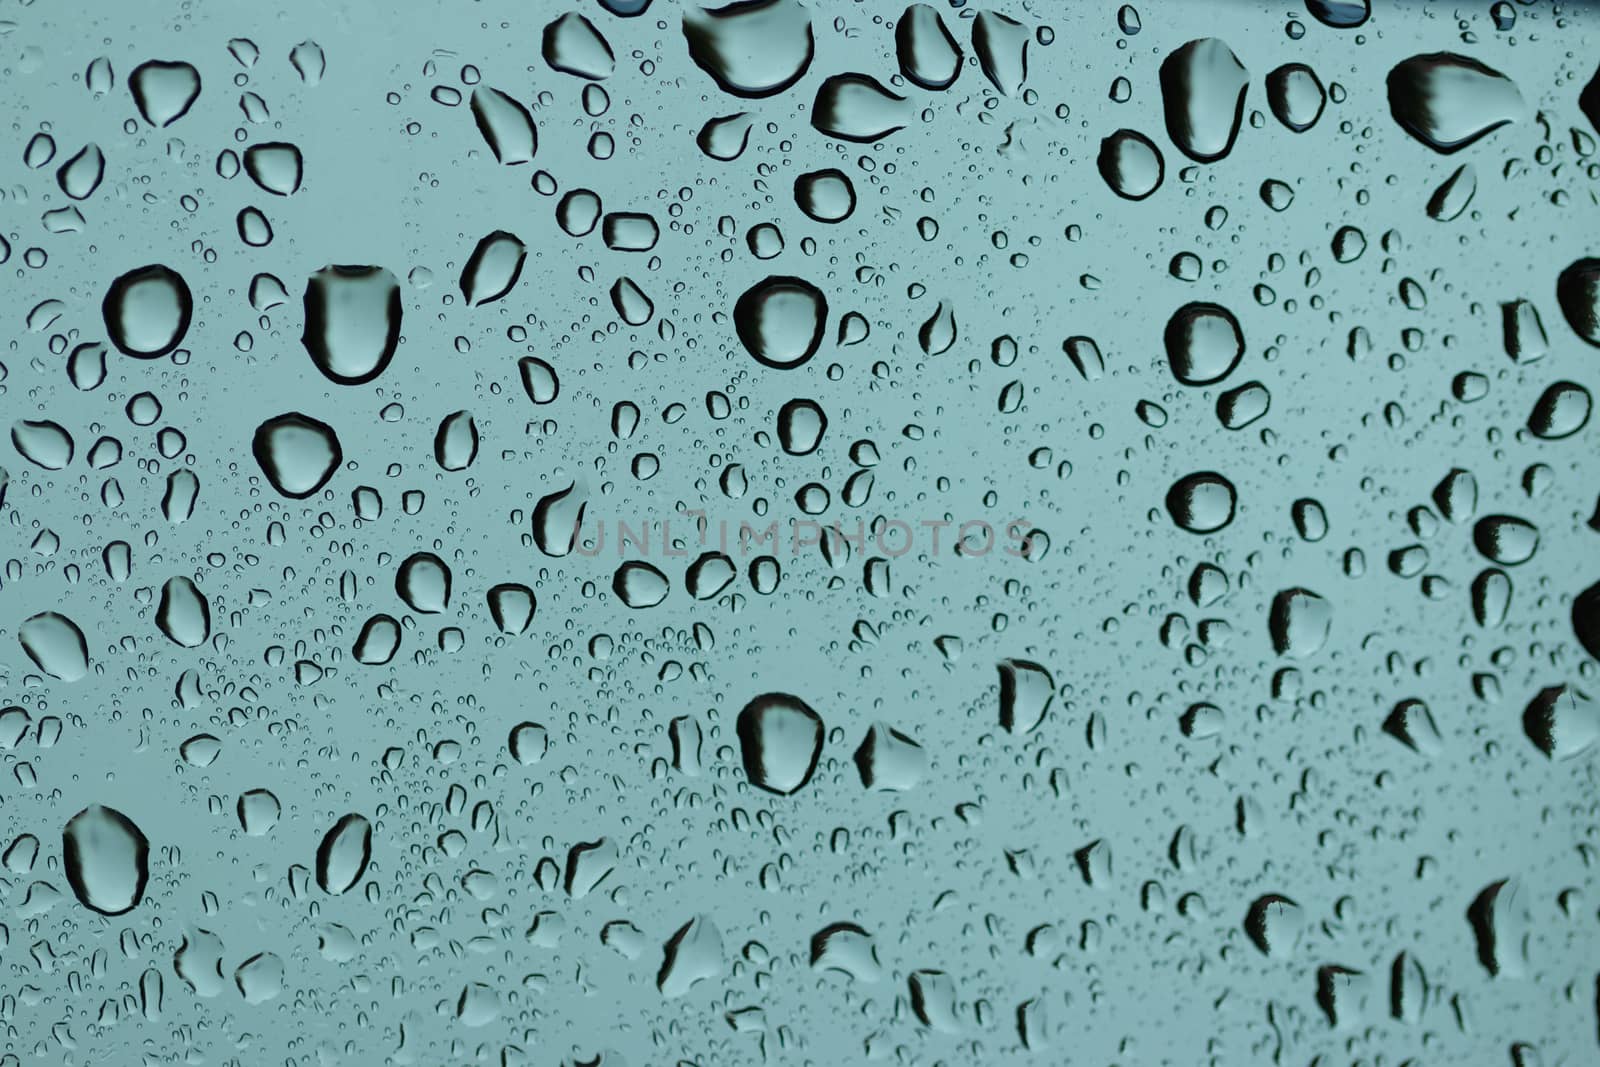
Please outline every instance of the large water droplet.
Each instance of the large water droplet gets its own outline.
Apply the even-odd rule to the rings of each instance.
[[[1055,688],[1052,676],[1046,668],[1035,662],[1017,659],[1005,659],[998,663],[1000,688],[999,699],[999,720],[1002,727],[1010,733],[1025,734],[1031,732],[1041,723],[1054,698]]]
[[[1557,297],[1564,316],[1575,333],[1589,344],[1600,348],[1600,258],[1585,257],[1574,262],[1562,271],[1557,280]]]
[[[761,98],[779,93],[796,83],[809,67],[815,49],[810,12],[796,0],[743,0],[720,8],[704,9],[687,4],[682,17],[682,27],[691,59],[715,80],[723,91],[746,98]]]
[[[665,998],[683,997],[696,983],[717,976],[724,967],[724,952],[720,933],[710,915],[699,915],[682,927],[666,943],[662,965],[657,977],[658,988]]]
[[[922,88],[935,91],[947,89],[959,76],[962,57],[962,51],[939,13],[928,4],[918,3],[907,7],[895,25],[895,34],[897,57],[902,74],[910,81]]]
[[[250,146],[244,152],[244,167],[251,179],[264,190],[277,196],[290,196],[300,189],[303,173],[303,160],[300,150],[293,144],[281,142],[267,142]]]
[[[570,553],[577,543],[588,498],[588,490],[575,482],[541,498],[535,507],[532,519],[535,544],[543,554],[554,557],[563,557]]]
[[[1306,9],[1315,18],[1322,23],[1333,28],[1343,29],[1354,28],[1364,24],[1370,16],[1370,0],[1306,0]]]
[[[1442,52],[1414,56],[1397,64],[1388,74],[1387,85],[1391,113],[1402,128],[1424,144],[1442,154],[1456,152],[1502,126],[1521,117],[1525,106],[1520,93],[1511,79],[1473,59],[1452,53]]]
[[[1331,630],[1332,606],[1327,600],[1315,592],[1302,588],[1292,588],[1279,592],[1273,599],[1269,614],[1269,631],[1276,654],[1293,658],[1304,658],[1313,655],[1323,647]]]
[[[516,165],[530,162],[534,158],[537,147],[537,131],[534,121],[525,106],[505,92],[491,87],[483,86],[474,90],[469,104],[477,127],[498,162],[504,165]]]
[[[749,702],[738,715],[737,728],[746,776],[752,784],[763,790],[782,795],[793,794],[809,782],[819,761],[824,735],[823,723],[819,715],[799,698],[783,693],[767,693]]]
[[[1236,367],[1244,352],[1244,339],[1238,321],[1228,309],[1213,303],[1197,302],[1184,305],[1170,318],[1165,331],[1165,345],[1169,366],[1180,383],[1197,386],[1212,384],[1225,378]]]
[[[1507,515],[1488,515],[1475,524],[1473,533],[1475,546],[1487,558],[1502,565],[1515,565],[1523,563],[1532,558],[1539,544],[1539,532],[1533,524],[1518,517]]]
[[[323,837],[316,852],[315,867],[316,880],[323,891],[334,895],[343,894],[356,886],[366,871],[371,859],[372,826],[361,814],[351,813],[343,816]]]
[[[1196,162],[1211,163],[1230,153],[1241,125],[1249,73],[1225,43],[1217,38],[1205,38],[1188,42],[1169,55],[1160,68],[1160,81],[1168,133],[1176,146]]]
[[[295,499],[302,499],[316,493],[332,478],[343,458],[342,449],[335,431],[327,424],[295,411],[266,420],[257,427],[252,440],[252,453],[268,480],[280,494]]]
[[[670,590],[670,583],[665,574],[651,564],[641,561],[627,561],[617,568],[613,576],[612,589],[625,606],[635,609],[644,609],[657,606],[665,600]]]
[[[593,81],[602,80],[611,74],[615,65],[615,58],[612,48],[590,20],[575,12],[567,12],[544,27],[542,42],[542,53],[546,62],[556,71]]]
[[[834,224],[844,221],[853,213],[856,200],[853,186],[847,175],[834,167],[802,174],[795,179],[794,192],[796,203],[807,216],[818,222]]]
[[[461,292],[470,306],[479,306],[503,298],[519,280],[528,251],[521,239],[506,231],[496,230],[480,240],[467,260],[460,279]]]
[[[453,580],[452,572],[440,557],[430,552],[419,551],[406,558],[397,569],[395,584],[396,592],[413,610],[423,614],[436,614],[444,612],[448,606]]]
[[[18,626],[18,640],[26,654],[41,671],[61,681],[72,682],[79,680],[87,674],[89,666],[86,641],[81,630],[73,620],[60,613],[49,611],[30,616]]]
[[[1120,129],[1102,140],[1097,161],[1099,172],[1113,192],[1126,199],[1138,201],[1152,195],[1161,185],[1164,174],[1164,160],[1158,148],[1149,138],[1135,130]]]
[[[352,648],[352,654],[357,661],[366,665],[381,665],[389,663],[398,650],[402,634],[399,622],[392,616],[380,613],[371,617],[364,623]]]
[[[193,105],[201,90],[201,79],[195,67],[186,62],[152,60],[137,66],[128,76],[128,84],[138,110],[147,123],[156,127],[168,126],[180,119]]]
[[[992,11],[980,11],[974,19],[972,33],[973,46],[983,73],[998,91],[1007,96],[1018,96],[1027,77],[1028,51],[1031,36],[1026,26],[1009,17]]]
[[[1326,104],[1326,92],[1320,79],[1310,67],[1299,63],[1290,63],[1276,68],[1267,75],[1266,83],[1269,105],[1273,113],[1285,127],[1296,133],[1304,132],[1314,126],[1322,114]]]
[[[1591,394],[1582,385],[1568,381],[1558,381],[1547,388],[1536,402],[1528,420],[1528,428],[1535,436],[1550,440],[1565,438],[1581,431],[1589,419],[1592,406]]]
[[[189,327],[193,310],[193,299],[188,285],[178,273],[163,265],[151,264],[122,274],[110,286],[102,303],[102,314],[109,337],[118,349],[127,355],[149,359],[163,356],[177,348]]]
[[[1169,490],[1166,497],[1166,506],[1175,524],[1188,532],[1202,534],[1218,531],[1230,524],[1234,516],[1236,500],[1236,492],[1231,482],[1221,475],[1213,472],[1197,472],[1179,479]]]
[[[302,343],[317,368],[334,383],[353,385],[372,381],[387,367],[399,343],[402,309],[398,280],[389,270],[376,266],[328,265],[310,276],[303,297],[305,321]]]
[[[83,906],[103,915],[114,916],[127,913],[140,903],[148,882],[149,845],[146,835],[123,812],[96,804],[82,809],[66,823],[63,832],[63,860],[67,879],[76,897]]]
[[[827,300],[816,286],[797,277],[773,276],[756,283],[738,298],[734,311],[735,329],[746,350],[762,364],[777,369],[790,369],[803,365],[816,353],[824,335],[828,310]]]
[[[1581,755],[1600,741],[1600,705],[1585,694],[1567,685],[1560,685],[1543,689],[1527,707],[1524,714],[1524,727],[1529,740],[1550,760],[1565,760]]]
[[[850,72],[829,77],[820,85],[811,113],[811,124],[820,132],[839,139],[860,143],[872,143],[901,130],[911,119],[913,111],[905,97],[895,94],[869,75]]]
[[[209,604],[190,579],[184,576],[175,576],[164,583],[156,615],[157,624],[164,635],[180,647],[193,648],[204,643],[209,638],[211,621]]]
[[[59,424],[48,420],[23,420],[13,424],[10,435],[14,447],[23,458],[45,470],[61,470],[70,464],[75,452],[75,445],[71,434]]]

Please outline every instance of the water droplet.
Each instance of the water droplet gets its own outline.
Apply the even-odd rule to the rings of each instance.
[[[907,7],[895,25],[896,52],[901,72],[908,80],[924,89],[940,92],[953,84],[960,72],[962,51],[939,13],[927,4],[917,3]]]
[[[1004,15],[991,11],[979,11],[973,22],[972,35],[973,47],[985,76],[998,91],[1007,96],[1018,96],[1027,77],[1030,35],[1026,26]]]
[[[567,12],[544,27],[542,42],[542,54],[547,64],[554,70],[589,80],[601,80],[613,73],[615,58],[611,47],[589,19],[575,12]]]
[[[177,348],[188,330],[193,310],[193,299],[188,285],[178,273],[159,263],[131,270],[113,281],[102,303],[102,315],[111,340],[122,353],[140,358],[152,359],[165,355]]]
[[[847,175],[837,169],[829,168],[802,174],[794,180],[794,194],[796,203],[807,216],[816,221],[829,224],[841,223],[853,213],[856,201],[853,185]]]
[[[244,168],[253,181],[265,191],[278,196],[291,196],[300,189],[303,175],[303,158],[297,146],[283,142],[267,142],[251,146],[244,151]]]
[[[157,128],[171,125],[187,113],[201,92],[201,79],[195,67],[186,62],[152,60],[139,65],[128,76],[128,85],[140,114],[148,124]]]
[[[911,119],[913,112],[905,97],[895,94],[869,75],[851,72],[830,77],[821,84],[811,111],[811,124],[821,133],[843,140],[859,143],[871,143],[882,139],[902,129]]]
[[[1568,381],[1558,381],[1545,389],[1535,404],[1528,420],[1528,427],[1535,436],[1549,440],[1565,438],[1582,430],[1589,420],[1592,404],[1591,395],[1582,385]]]
[[[763,365],[777,369],[791,369],[801,366],[814,356],[824,336],[829,304],[820,289],[797,277],[773,276],[758,282],[740,296],[734,310],[735,329],[746,350]]]
[[[1387,76],[1389,106],[1396,122],[1415,138],[1442,155],[1455,152],[1522,116],[1525,106],[1517,87],[1508,77],[1471,58],[1447,52],[1416,55],[1397,64]]]
[[[1249,74],[1226,44],[1217,38],[1203,38],[1183,44],[1164,61],[1159,72],[1167,130],[1175,145],[1195,162],[1208,163],[1221,159],[1231,151],[1240,128]]]
[[[715,977],[722,972],[724,965],[724,951],[720,933],[710,915],[698,915],[675,932],[665,945],[663,962],[657,977],[658,988],[664,997],[671,999],[683,996],[698,982]]]
[[[470,101],[470,108],[478,129],[498,163],[509,166],[531,162],[537,150],[537,131],[534,121],[525,106],[504,91],[483,85],[473,91]]]
[[[820,716],[799,698],[783,693],[768,693],[751,700],[738,715],[737,726],[745,772],[750,783],[760,789],[780,795],[792,795],[807,784],[816,770],[822,748],[824,729]]]
[[[1040,725],[1054,698],[1055,686],[1050,672],[1038,663],[1017,659],[1005,659],[998,663],[999,685],[999,721],[1002,728],[1013,734],[1029,734]]]
[[[1230,524],[1234,517],[1236,502],[1236,492],[1233,484],[1221,475],[1213,472],[1197,472],[1179,479],[1169,490],[1166,497],[1166,506],[1175,524],[1188,532],[1202,534],[1218,531]]]
[[[496,230],[480,240],[469,257],[461,275],[460,286],[463,295],[469,305],[480,306],[504,297],[519,280],[528,251],[521,239],[506,231]]]
[[[805,398],[795,398],[786,402],[779,410],[777,426],[780,445],[787,454],[798,456],[808,455],[818,448],[828,424],[826,414],[816,401]]]
[[[739,97],[758,98],[774,95],[797,83],[808,68],[815,50],[810,11],[796,0],[739,0],[721,8],[705,9],[686,4],[681,20],[690,58],[725,91]]]
[[[334,429],[325,423],[297,412],[289,412],[267,420],[258,426],[253,436],[252,453],[271,485],[282,495],[295,499],[303,499],[317,492],[332,478],[343,458],[342,448]]]
[[[165,636],[181,647],[194,648],[204,643],[209,638],[211,619],[209,605],[204,597],[188,577],[176,576],[164,583],[156,615],[157,625]]]
[[[11,439],[15,450],[28,461],[45,470],[62,470],[70,464],[76,449],[71,434],[59,424],[48,420],[23,420],[12,424]]]
[[[1320,79],[1310,67],[1299,63],[1289,63],[1275,69],[1267,75],[1266,83],[1269,105],[1275,117],[1287,128],[1296,133],[1302,133],[1312,128],[1320,118],[1326,106],[1326,91]]]
[[[463,471],[472,464],[477,456],[479,445],[479,433],[475,422],[469,412],[462,410],[446,416],[436,433],[434,443],[434,458],[439,467],[446,471]]]
[[[448,606],[453,577],[450,569],[438,556],[430,552],[419,551],[406,558],[397,569],[395,583],[396,594],[413,610],[423,614],[436,614],[444,612]]]
[[[67,879],[78,901],[85,907],[102,915],[113,916],[125,914],[137,906],[143,898],[149,878],[149,842],[143,831],[123,813],[95,803],[81,810],[67,822],[63,830],[63,861]]]
[[[1269,614],[1269,630],[1275,652],[1279,655],[1294,658],[1306,658],[1318,652],[1326,642],[1331,629],[1332,606],[1325,598],[1305,588],[1291,588],[1280,592],[1273,598]]]
[[[1370,16],[1370,0],[1306,0],[1306,9],[1315,18],[1322,23],[1333,28],[1342,29],[1355,28],[1365,23]]]
[[[333,382],[349,385],[363,384],[379,376],[391,361],[399,343],[402,311],[399,284],[393,273],[381,267],[329,265],[309,276],[303,299],[305,320],[302,344],[319,370]]]
[[[324,892],[333,895],[340,895],[355,887],[364,875],[371,859],[372,826],[366,818],[355,812],[343,816],[323,837],[316,852],[315,873],[317,883]]]
[[[380,613],[371,617],[364,623],[352,648],[352,654],[357,661],[366,665],[382,665],[390,662],[399,649],[402,633],[399,622],[392,616]]]
[[[1164,160],[1159,150],[1147,136],[1130,129],[1120,129],[1102,140],[1097,163],[1101,175],[1113,192],[1126,199],[1138,201],[1152,195],[1161,185],[1164,174]]]
[[[657,606],[665,600],[670,590],[670,584],[665,574],[651,564],[641,561],[627,561],[619,566],[613,575],[612,588],[617,597],[629,608],[644,609]]]
[[[18,626],[17,637],[24,651],[36,666],[47,675],[65,682],[75,682],[86,676],[89,668],[86,642],[83,633],[74,621],[62,614],[51,610],[28,617]]]
[[[1557,296],[1559,305],[1570,326],[1577,335],[1591,345],[1600,347],[1600,258],[1585,257],[1574,262],[1561,272],[1557,281]]]
[[[1244,339],[1238,321],[1229,310],[1215,303],[1196,302],[1184,305],[1170,319],[1165,330],[1165,346],[1170,368],[1178,381],[1186,385],[1196,386],[1213,384],[1227,377],[1238,364],[1244,352]]]
[[[1473,534],[1475,546],[1486,558],[1502,565],[1517,565],[1530,560],[1537,548],[1539,540],[1538,529],[1531,523],[1515,516],[1503,515],[1488,515],[1475,524]]]

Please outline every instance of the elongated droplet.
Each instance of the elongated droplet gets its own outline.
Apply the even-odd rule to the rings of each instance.
[[[323,837],[316,853],[315,870],[316,880],[323,891],[333,895],[343,894],[356,886],[364,875],[371,859],[372,826],[366,818],[355,812],[343,816]]]
[[[378,266],[329,265],[310,276],[303,297],[305,320],[302,344],[319,370],[333,382],[349,385],[366,383],[381,374],[394,356],[400,337],[402,306],[398,281],[390,271]]]

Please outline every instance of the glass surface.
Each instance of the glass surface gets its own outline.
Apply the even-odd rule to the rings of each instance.
[[[710,10],[672,0],[258,4],[10,1],[0,6],[0,101],[8,118],[0,192],[0,415],[0,1065],[1153,1065],[1591,1064],[1600,1060],[1600,460],[1590,407],[1600,376],[1600,7],[1547,0],[1023,3],[1001,6],[766,0]]]

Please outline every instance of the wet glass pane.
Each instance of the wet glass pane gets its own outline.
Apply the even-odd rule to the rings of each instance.
[[[816,0],[267,4],[13,1],[0,7],[0,273],[0,529],[0,1065],[458,1065],[1521,1065],[1600,1062],[1600,457],[1590,411],[1600,376],[1600,6],[1547,0],[913,4]]]

